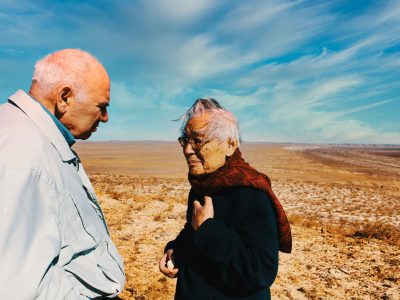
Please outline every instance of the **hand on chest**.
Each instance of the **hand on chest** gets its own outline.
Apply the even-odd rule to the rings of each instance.
[[[213,218],[216,220],[222,221],[227,227],[231,229],[235,229],[239,227],[242,221],[246,208],[243,204],[242,198],[241,200],[233,190],[228,190],[211,197],[213,213],[214,213]],[[197,200],[195,196],[191,202],[191,209],[193,209],[193,201]],[[203,207],[205,203],[203,199],[198,200]]]

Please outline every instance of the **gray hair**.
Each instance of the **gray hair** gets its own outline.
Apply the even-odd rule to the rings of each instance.
[[[43,97],[47,97],[59,87],[66,84],[71,86],[75,92],[76,100],[81,103],[85,97],[85,91],[84,89],[85,83],[93,62],[100,63],[94,56],[85,51],[78,49],[66,49],[54,52],[48,55],[36,62],[31,84],[36,83],[38,86]]]
[[[198,98],[194,103],[186,112],[182,117],[183,123],[181,127],[181,135],[185,134],[186,127],[189,120],[196,116],[202,115],[206,113],[211,114],[207,129],[205,132],[205,136],[209,139],[218,139],[221,143],[228,140],[233,141],[237,141],[239,146],[241,140],[240,135],[239,125],[237,120],[232,113],[220,105],[218,101],[212,98]]]

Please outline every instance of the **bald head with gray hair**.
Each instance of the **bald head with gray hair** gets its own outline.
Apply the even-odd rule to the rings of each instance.
[[[240,135],[239,125],[237,120],[231,112],[226,109],[216,100],[212,98],[199,98],[194,103],[186,112],[182,117],[183,123],[181,127],[181,136],[185,134],[186,127],[189,120],[196,116],[200,116],[208,113],[210,116],[207,126],[207,128],[204,133],[205,137],[210,140],[217,139],[221,142],[229,141],[234,142],[236,141],[238,146],[241,140]]]
[[[101,122],[105,123],[109,120],[107,110],[110,100],[110,79],[106,71],[102,65],[94,56],[80,49],[64,49],[50,54],[36,63],[29,94],[60,121],[70,132],[76,139],[87,139],[94,133]]]
[[[64,49],[50,54],[36,62],[31,84],[30,93],[40,100],[45,101],[50,101],[54,97],[54,93],[58,91],[60,87],[67,86],[71,87],[75,93],[75,97],[78,102],[84,101],[85,97],[85,84],[87,81],[89,76],[93,76],[93,73],[101,72],[106,73],[105,69],[95,57],[87,52],[79,49]]]

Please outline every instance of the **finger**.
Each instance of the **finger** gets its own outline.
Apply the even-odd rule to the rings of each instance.
[[[178,268],[174,269],[171,269],[173,270],[163,267],[165,268],[160,269],[161,272],[165,275],[171,278],[172,278],[176,277],[179,271],[179,269]]]
[[[161,268],[160,269],[160,270],[164,275],[172,278],[173,274],[171,274],[171,270],[167,269],[169,268],[163,267]]]
[[[162,273],[166,274],[168,271],[168,269],[164,266],[165,265],[160,262],[159,265],[159,269]]]
[[[167,269],[165,265],[166,265],[165,263],[165,259],[163,262],[162,258],[159,263],[159,269],[161,272],[165,274],[165,270]]]
[[[173,252],[174,251],[170,249],[170,251],[169,249],[166,253],[166,261],[173,259],[172,258]]]
[[[179,270],[177,267],[176,269],[170,270],[169,270],[168,274],[169,272],[168,276],[172,278],[175,278],[177,275],[179,271]]]
[[[204,196],[204,206],[207,207],[205,206],[210,206],[212,207],[213,205],[212,198],[208,196]]]
[[[167,259],[167,254],[165,253],[160,260],[160,263],[163,262],[165,263]]]
[[[194,210],[197,209],[201,208],[202,206],[199,201],[195,200],[193,203],[193,208]]]

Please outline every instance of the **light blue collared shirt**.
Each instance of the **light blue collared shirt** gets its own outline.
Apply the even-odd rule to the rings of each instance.
[[[64,137],[70,147],[75,143],[75,141],[74,137],[71,133],[48,109],[38,101],[32,95],[28,94],[31,98],[40,104],[41,106],[48,114],[52,119]]]

